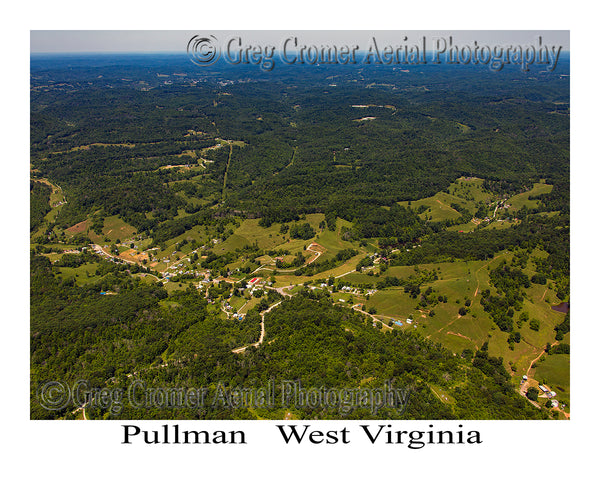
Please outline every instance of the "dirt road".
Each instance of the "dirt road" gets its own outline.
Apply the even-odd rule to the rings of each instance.
[[[266,310],[261,313],[261,333],[258,341],[250,345],[242,347],[237,348],[232,350],[232,353],[236,353],[236,354],[244,352],[247,348],[252,347],[257,347],[263,343],[265,335],[265,315],[270,312],[273,308],[277,307],[283,301],[279,301],[271,306]]]

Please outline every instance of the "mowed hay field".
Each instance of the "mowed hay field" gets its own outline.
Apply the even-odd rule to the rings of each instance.
[[[260,249],[271,249],[283,241],[283,235],[279,234],[280,224],[274,224],[267,228],[264,228],[258,225],[260,219],[248,219],[242,221],[240,226],[234,231],[234,235],[244,240],[249,245],[256,243]]]
[[[449,186],[448,190],[450,194],[455,197],[458,197],[469,202],[482,202],[489,203],[493,198],[492,194],[484,189],[483,185],[484,183],[484,179],[472,177],[470,178],[462,177]]]
[[[123,220],[117,216],[106,217],[102,231],[102,233],[112,241],[120,240],[123,241],[129,238],[137,233],[136,228],[128,224]]]
[[[477,226],[478,225],[471,221],[468,222],[463,224],[455,225],[448,227],[448,231],[453,231],[467,233],[475,230]]]
[[[105,218],[102,230],[102,235],[98,235],[93,231],[88,229],[90,228],[92,223],[90,219],[75,225],[66,230],[65,232],[71,235],[78,233],[86,233],[93,242],[100,244],[106,243],[107,238],[109,242],[113,243],[118,240],[123,241],[130,238],[137,233],[137,229],[117,216],[111,216]]]

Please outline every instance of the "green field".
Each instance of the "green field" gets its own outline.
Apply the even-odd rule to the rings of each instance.
[[[436,195],[422,199],[410,202],[408,201],[399,202],[400,205],[417,210],[422,206],[427,207],[426,211],[420,214],[420,217],[430,219],[435,222],[460,218],[461,214],[450,206],[451,201],[460,200],[457,198],[453,200],[451,196],[444,193],[437,193]]]
[[[421,218],[430,220],[436,222],[448,220],[454,220],[460,218],[461,214],[450,205],[456,204],[463,208],[467,209],[471,214],[475,213],[479,205],[484,204],[488,204],[493,198],[492,194],[486,191],[483,186],[483,179],[461,177],[451,184],[448,188],[446,192],[439,192],[432,196],[411,202],[407,201],[399,202],[400,205],[411,208],[418,211],[419,207],[427,207],[427,210],[420,214]],[[459,228],[459,230],[470,231],[466,228]]]
[[[260,249],[271,249],[283,241],[283,235],[279,234],[279,224],[275,224],[268,228],[264,228],[258,225],[259,219],[247,219],[242,221],[239,227],[234,230],[234,235],[226,240],[223,244],[218,246],[215,252],[226,251],[230,251],[248,245],[257,244]]]
[[[236,312],[249,300],[242,296],[233,296],[227,300],[229,304],[230,304],[232,308],[232,312]]]
[[[512,212],[520,210],[521,208],[525,206],[530,209],[536,208],[539,204],[539,200],[529,200],[529,196],[536,196],[541,194],[550,193],[552,190],[552,186],[541,182],[538,183],[535,183],[531,190],[516,195],[509,198],[507,202],[510,206],[508,210]]]
[[[105,217],[104,226],[102,230],[104,237],[108,238],[110,242],[116,242],[117,240],[124,241],[131,238],[137,231],[134,227],[128,224],[117,216],[113,216],[109,217]]]
[[[538,361],[534,376],[535,379],[549,387],[557,393],[557,399],[560,401],[570,401],[570,355],[566,354],[544,355],[545,361]]]
[[[298,276],[291,274],[276,275],[276,287],[291,285],[302,284],[308,281],[319,281],[328,279],[331,276],[337,277],[346,273],[355,271],[356,266],[362,257],[362,255],[357,255],[350,259],[343,264],[335,268],[316,274],[313,276]]]
[[[349,282],[356,285],[364,284],[368,284],[373,286],[382,279],[373,275],[369,275],[362,273],[355,272],[344,276],[341,280]]]
[[[59,267],[60,277],[63,280],[74,279],[76,283],[80,286],[84,285],[98,281],[98,277],[95,276],[98,265],[99,264],[93,263],[89,264],[85,264],[75,268],[73,267]]]
[[[356,245],[342,239],[341,229],[343,225],[350,228],[351,224],[338,218],[337,223],[336,231],[334,232],[327,229],[317,235],[314,241],[327,250],[319,257],[319,261],[332,260],[340,250],[351,248],[357,249]]]
[[[471,177],[471,178],[462,177],[453,182],[448,189],[450,194],[468,202],[480,203],[481,202],[488,203],[493,199],[493,195],[483,187],[484,179]]]

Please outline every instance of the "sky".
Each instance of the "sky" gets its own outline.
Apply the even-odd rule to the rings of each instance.
[[[378,43],[394,45],[412,44],[425,37],[429,46],[439,38],[447,39],[452,36],[454,44],[464,44],[473,45],[474,40],[480,45],[538,45],[538,37],[542,36],[544,44],[562,46],[563,51],[569,50],[570,35],[568,30],[519,30],[511,31],[457,30],[453,31],[407,30],[390,31],[380,30],[358,30],[354,31],[332,30],[319,31],[313,30],[285,30],[241,31],[207,30],[200,31],[178,30],[30,30],[30,53],[88,53],[111,52],[185,52],[188,41],[193,35],[213,35],[221,42],[235,36],[240,36],[245,43],[280,46],[285,39],[296,35],[301,43],[309,45],[344,45],[344,44],[365,46],[374,35]],[[404,41],[405,35],[409,40]]]

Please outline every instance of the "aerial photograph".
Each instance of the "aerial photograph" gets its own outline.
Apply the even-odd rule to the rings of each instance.
[[[568,31],[137,31],[70,31],[77,47],[64,52],[53,45],[63,32],[32,30],[30,60],[29,271],[30,420],[570,420],[570,59]],[[136,35],[149,41],[148,52],[126,44]]]

